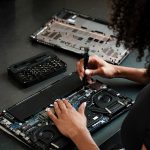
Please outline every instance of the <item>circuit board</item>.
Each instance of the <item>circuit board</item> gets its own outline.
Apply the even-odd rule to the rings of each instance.
[[[92,55],[97,55],[107,61],[113,64],[120,64],[123,60],[130,52],[129,50],[125,49],[123,45],[117,46],[116,45],[116,38],[113,33],[111,29],[108,26],[109,24],[100,20],[95,19],[84,15],[79,14],[75,12],[67,10],[64,10],[59,13],[55,15],[39,30],[35,33],[31,35],[31,38],[37,41],[38,42],[48,45],[61,48],[61,49],[79,54],[84,54],[84,49],[83,51],[82,47],[87,47],[90,49],[89,54]]]
[[[49,86],[45,88],[15,105],[3,111],[0,116],[0,126],[3,130],[19,140],[33,149],[46,150],[61,149],[65,149],[72,142],[62,135],[57,129],[53,122],[49,118],[45,109],[47,107],[53,108],[54,96],[52,99],[51,94],[57,89],[58,93],[56,93],[57,97],[54,98],[64,98],[68,100],[72,105],[77,110],[81,103],[86,102],[87,104],[85,111],[85,114],[87,118],[87,124],[88,130],[92,133],[101,128],[109,123],[114,119],[129,109],[133,105],[134,101],[131,99],[122,95],[111,88],[104,84],[99,81],[95,81],[93,84],[84,86],[78,78],[76,74],[73,74],[68,77],[63,79],[63,81],[59,81],[55,84],[53,86]],[[64,84],[68,92],[64,92]],[[33,102],[36,101],[36,103]]]

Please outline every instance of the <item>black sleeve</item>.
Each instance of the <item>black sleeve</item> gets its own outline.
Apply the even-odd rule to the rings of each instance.
[[[121,131],[122,141],[124,146],[126,150],[141,150],[142,144],[145,144],[148,150],[150,149],[150,85],[147,85],[139,94],[134,105],[132,109],[127,116],[122,125]]]

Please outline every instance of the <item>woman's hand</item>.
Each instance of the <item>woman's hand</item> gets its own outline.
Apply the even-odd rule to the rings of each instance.
[[[84,70],[84,63],[82,58],[81,60],[77,62],[77,71],[81,79],[85,76],[83,75],[86,74],[87,78],[89,78],[90,80],[91,76],[98,75],[99,75],[106,78],[111,78],[115,77],[116,72],[117,74],[117,70],[115,66],[115,65],[110,64],[105,61],[99,57],[95,55],[89,57],[88,65],[88,69]]]
[[[86,117],[84,113],[85,108],[86,106],[86,102],[82,103],[77,112],[70,103],[66,100],[58,100],[54,102],[54,107],[56,114],[56,115],[51,112],[49,108],[48,110],[48,114],[51,119],[55,124],[60,132],[64,135],[72,139],[73,138],[80,132],[82,131],[86,131],[87,133],[86,122]]]
[[[77,112],[67,100],[58,100],[54,102],[54,107],[56,114],[56,115],[53,114],[50,110],[50,109],[47,110],[48,114],[51,119],[55,124],[60,132],[64,135],[69,138],[74,142],[78,149],[79,150],[99,150],[98,146],[96,144],[92,138],[86,126],[87,121],[84,112],[86,105],[86,103],[85,102],[81,104]]]

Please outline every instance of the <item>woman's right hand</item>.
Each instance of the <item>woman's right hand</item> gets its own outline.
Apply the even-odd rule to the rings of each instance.
[[[99,57],[95,55],[89,57],[88,65],[88,69],[84,70],[84,63],[83,59],[79,60],[77,63],[77,71],[80,77],[81,80],[84,76],[85,74],[86,76],[89,80],[92,76],[97,75],[102,76],[100,77],[110,78],[114,78],[117,72],[117,70],[115,66],[116,65],[110,64],[108,63]]]

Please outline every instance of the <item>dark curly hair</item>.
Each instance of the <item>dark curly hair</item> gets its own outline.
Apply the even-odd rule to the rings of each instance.
[[[144,55],[144,50],[147,49],[150,51],[150,15],[149,17],[150,11],[150,0],[113,0],[111,1],[112,5],[111,26],[112,27],[117,38],[117,45],[119,45],[122,43],[124,44],[126,48],[133,49],[137,49],[139,53],[138,60],[140,60]],[[146,57],[146,61],[147,73],[150,75],[150,52]]]

